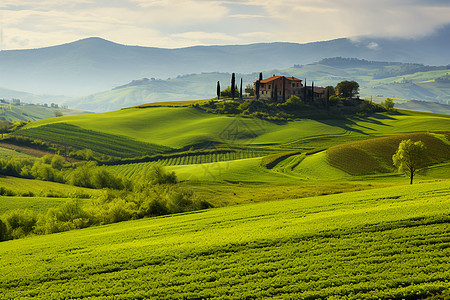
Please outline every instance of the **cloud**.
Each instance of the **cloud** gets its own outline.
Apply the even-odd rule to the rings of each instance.
[[[279,0],[275,2],[270,0],[79,0],[0,0],[0,29],[3,33],[3,49],[8,49],[47,46],[92,36],[99,36],[121,43],[174,48],[199,44],[239,44],[280,41],[295,42],[305,42],[363,35],[394,37],[416,37],[428,34],[444,24],[450,23],[450,2],[445,0]]]

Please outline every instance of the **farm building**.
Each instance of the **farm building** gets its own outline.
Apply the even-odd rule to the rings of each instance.
[[[265,79],[259,81],[259,99],[263,100],[274,101],[283,101],[287,99],[293,95],[297,96],[301,98],[305,101],[324,98],[326,89],[322,87],[314,87],[314,84],[310,87],[305,86],[300,79],[293,77],[279,76],[275,76]],[[257,82],[255,82],[256,87]]]

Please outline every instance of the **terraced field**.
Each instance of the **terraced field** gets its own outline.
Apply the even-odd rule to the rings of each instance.
[[[0,276],[1,299],[26,298],[40,299],[59,298],[122,299],[154,298],[167,299],[254,299],[259,298],[302,299],[421,299],[435,295],[435,299],[444,299],[449,296],[450,232],[450,198],[449,181],[439,182],[293,200],[247,204],[161,218],[154,218],[19,240],[2,242]]]

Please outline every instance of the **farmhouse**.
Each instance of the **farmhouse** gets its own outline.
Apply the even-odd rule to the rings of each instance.
[[[302,80],[298,79],[294,77],[276,76],[272,76],[272,77],[258,81],[260,85],[259,90],[259,99],[265,100],[269,100],[286,99],[293,95],[301,96],[302,86]]]
[[[278,76],[273,75],[272,77],[265,79],[259,81],[259,93],[259,99],[263,100],[272,101],[284,101],[293,95],[297,96],[301,98],[305,101],[311,101],[325,97],[325,93],[326,89],[322,87],[314,87],[313,83],[312,86],[308,87],[303,84],[302,80],[294,77]],[[258,83],[258,82],[255,82],[255,87]]]

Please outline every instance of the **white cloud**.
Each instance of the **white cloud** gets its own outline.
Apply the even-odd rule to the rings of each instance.
[[[0,0],[0,29],[3,33],[3,42],[0,47],[4,49],[39,47],[72,41],[90,36],[100,36],[120,43],[173,48],[198,44],[237,44],[278,41],[305,42],[362,35],[415,37],[429,33],[443,24],[450,23],[450,4],[448,0],[281,0],[275,2],[269,0],[93,0]]]

